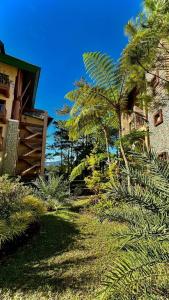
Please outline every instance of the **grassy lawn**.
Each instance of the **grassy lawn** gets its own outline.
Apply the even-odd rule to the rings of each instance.
[[[94,300],[100,288],[102,279],[108,267],[112,264],[114,257],[117,256],[117,245],[116,240],[112,238],[112,232],[123,228],[124,225],[120,225],[117,223],[109,223],[107,222],[101,223],[96,219],[86,213],[79,213],[67,209],[54,213],[50,213],[42,217],[42,226],[40,234],[37,236],[25,246],[21,248],[13,255],[9,257],[0,265],[0,299],[6,300],[9,299],[27,299],[31,300],[38,299],[69,299],[71,300],[90,299]]]

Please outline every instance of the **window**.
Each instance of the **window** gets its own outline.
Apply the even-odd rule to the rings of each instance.
[[[168,160],[169,157],[168,152],[164,151],[165,152],[161,152],[158,156],[159,159],[162,160]]]
[[[156,94],[156,89],[160,82],[159,76],[159,72],[157,69],[156,74],[156,76],[155,74],[151,81],[152,90],[154,97]]]
[[[162,122],[163,124],[163,116],[162,109],[159,109],[154,115],[154,126],[157,126],[161,124]]]
[[[0,93],[4,95],[5,97],[9,98],[9,94],[10,86],[9,76],[5,74],[1,73],[0,74]]]
[[[160,81],[159,75],[159,71],[157,69],[156,74],[156,76],[155,74],[151,81],[151,84],[154,89],[157,87]]]

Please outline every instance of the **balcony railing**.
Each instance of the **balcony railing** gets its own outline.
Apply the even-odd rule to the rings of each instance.
[[[135,106],[134,109],[134,110],[130,116],[130,120],[129,123],[130,127],[130,131],[135,130],[145,130],[146,128],[147,120],[145,116],[144,115],[143,111],[139,108]]]

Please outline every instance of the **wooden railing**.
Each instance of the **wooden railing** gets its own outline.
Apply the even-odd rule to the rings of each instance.
[[[47,119],[48,117],[46,112],[40,111],[42,118],[38,118],[34,116],[36,112],[35,109],[33,114],[23,115],[20,124],[20,139],[19,143],[18,154],[17,173],[24,177],[33,177],[39,175],[43,173],[44,159],[46,136]],[[38,115],[38,109],[37,112]]]
[[[134,110],[130,116],[130,121],[129,123],[131,132],[133,130],[145,130],[145,129],[147,122],[146,117],[145,117],[143,112],[140,108],[136,107],[134,107]]]

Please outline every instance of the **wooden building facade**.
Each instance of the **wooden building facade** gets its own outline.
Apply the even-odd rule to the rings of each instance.
[[[3,43],[0,43],[0,174],[19,175],[28,178],[32,178],[38,175],[42,175],[44,172],[45,157],[46,137],[46,131],[48,126],[52,119],[48,116],[48,112],[34,108],[35,103],[35,99],[40,73],[40,68],[28,63],[8,55],[5,52]]]

